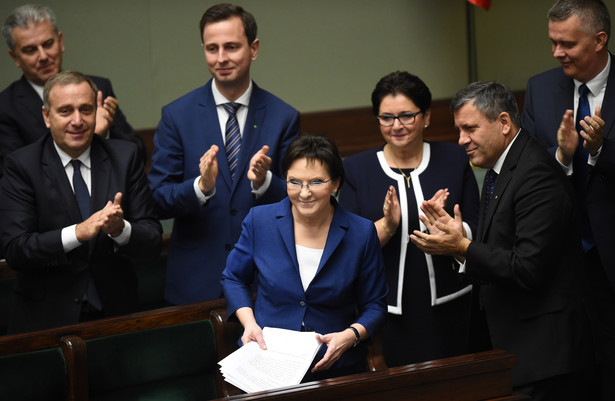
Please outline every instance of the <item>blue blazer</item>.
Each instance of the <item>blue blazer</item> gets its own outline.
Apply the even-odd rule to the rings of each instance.
[[[151,169],[148,175],[157,209],[161,218],[175,218],[169,248],[165,295],[167,300],[174,304],[183,304],[217,298],[221,296],[220,274],[224,268],[228,254],[240,235],[241,223],[252,206],[280,201],[286,194],[286,187],[281,178],[281,161],[287,146],[299,133],[299,112],[273,95],[254,84],[247,118],[243,134],[238,166],[240,178],[232,181],[224,149],[224,145],[210,80],[207,84],[183,96],[162,109],[162,117],[155,135]],[[219,146],[218,161],[218,172],[215,195],[205,205],[200,204],[193,188],[193,182],[199,175],[199,160],[212,144]],[[246,175],[251,157],[266,144],[271,148],[268,154],[272,159],[271,170],[274,176],[270,187],[264,195],[256,200],[251,190],[251,184]]]
[[[386,318],[386,298],[387,290],[379,241],[372,222],[348,212],[337,206],[330,227],[323,255],[316,274],[306,291],[303,290],[296,253],[290,200],[287,198],[276,204],[253,208],[243,222],[241,236],[234,249],[229,256],[227,266],[222,275],[222,283],[227,301],[227,317],[233,318],[235,311],[243,306],[253,308],[257,323],[262,327],[275,327],[296,330],[307,330],[325,334],[344,330],[352,323],[359,322],[372,335],[383,325]],[[357,347],[349,349],[335,365],[333,369],[364,364],[368,345],[363,343]],[[257,296],[254,304],[251,284],[257,282]],[[321,358],[326,349],[321,349]]]
[[[577,193],[579,202],[584,202],[598,253],[613,289],[615,289],[615,247],[613,247],[613,238],[612,229],[615,225],[615,208],[612,203],[615,198],[615,111],[615,61],[611,55],[611,64],[604,98],[601,107],[603,120],[605,121],[603,146],[597,164],[589,171],[589,179]],[[574,81],[563,73],[563,69],[559,67],[534,76],[528,81],[522,118],[522,126],[554,155],[557,147],[557,132],[565,110],[573,109]]]

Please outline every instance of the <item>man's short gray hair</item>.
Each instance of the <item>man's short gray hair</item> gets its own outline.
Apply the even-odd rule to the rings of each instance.
[[[51,23],[56,33],[58,33],[58,29],[56,23],[56,16],[52,9],[46,6],[35,4],[27,4],[14,9],[12,12],[6,19],[2,27],[2,34],[6,43],[11,50],[15,52],[15,46],[12,35],[14,29],[18,27],[23,28],[27,28],[29,24],[37,24],[46,20]]]

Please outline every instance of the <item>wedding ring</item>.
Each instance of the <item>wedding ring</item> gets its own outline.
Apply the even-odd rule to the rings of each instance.
[[[385,204],[383,207],[384,210],[387,210],[388,208],[389,207]]]

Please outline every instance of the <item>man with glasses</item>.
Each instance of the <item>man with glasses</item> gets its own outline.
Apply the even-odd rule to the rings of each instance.
[[[161,218],[175,218],[169,249],[165,296],[170,304],[184,304],[223,297],[220,279],[228,255],[239,237],[243,220],[252,206],[280,201],[286,195],[286,186],[281,177],[281,160],[287,145],[299,134],[299,112],[268,92],[261,89],[250,79],[250,65],[257,58],[260,42],[256,37],[257,29],[254,17],[238,5],[221,4],[210,7],[201,18],[200,33],[207,66],[213,78],[203,86],[165,106],[155,135],[151,169],[149,173],[150,186]]]

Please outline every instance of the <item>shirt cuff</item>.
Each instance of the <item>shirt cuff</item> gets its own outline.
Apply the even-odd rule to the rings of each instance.
[[[251,181],[251,184],[252,192],[255,196],[257,198],[261,197],[267,190],[269,187],[271,183],[272,179],[272,174],[270,170],[268,170],[266,174],[266,176],[265,180],[263,184],[259,189],[255,190]]]
[[[602,145],[598,150],[595,156],[589,155],[588,157],[588,164],[592,166],[595,166],[597,162],[602,149]]]
[[[131,225],[128,221],[124,220],[124,227],[121,233],[116,237],[112,237],[111,235],[107,234],[118,246],[123,246],[125,245],[129,242],[131,234]]]
[[[194,190],[199,202],[202,206],[210,199],[215,195],[216,191],[215,186],[212,192],[207,195],[203,194],[203,193],[200,189],[199,185],[200,176],[197,176],[193,182],[193,186]]]
[[[555,158],[558,163],[562,168],[565,174],[565,175],[569,176],[573,174],[572,162],[567,165],[565,165],[562,163],[560,161],[557,156],[557,150],[560,148],[556,148],[555,154]]]
[[[77,224],[75,224],[70,226],[63,228],[61,232],[61,238],[63,247],[65,254],[75,249],[82,244],[77,240],[76,232],[76,228]]]

